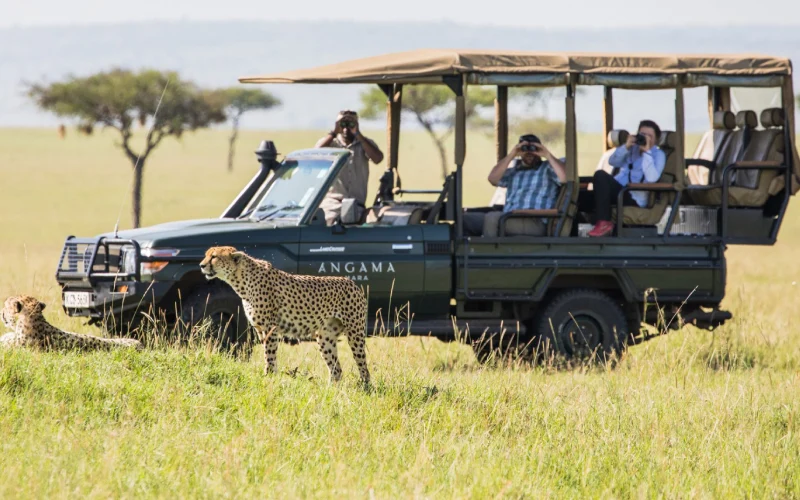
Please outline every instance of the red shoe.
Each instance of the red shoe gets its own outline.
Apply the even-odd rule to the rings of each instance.
[[[595,225],[593,229],[589,231],[588,236],[593,237],[600,237],[607,236],[612,234],[614,229],[614,224],[610,221],[599,220]]]

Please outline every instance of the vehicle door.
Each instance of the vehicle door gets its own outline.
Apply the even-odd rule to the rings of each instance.
[[[369,299],[368,319],[381,321],[389,329],[395,320],[404,321],[412,314],[424,296],[425,259],[422,227],[416,225],[406,226],[349,226],[345,227],[311,226],[301,227],[299,254],[299,273],[323,276],[347,276],[362,286]]]

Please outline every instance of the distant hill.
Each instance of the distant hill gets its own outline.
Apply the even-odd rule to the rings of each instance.
[[[443,22],[432,23],[252,22],[156,22],[133,24],[18,28],[0,29],[0,126],[40,126],[58,123],[54,117],[37,111],[21,93],[21,80],[56,80],[70,73],[85,74],[114,66],[174,69],[206,86],[237,85],[238,76],[306,67],[383,53],[429,47],[534,50],[696,52],[754,52],[800,59],[800,30],[793,27],[741,27],[551,30],[536,25],[530,28],[476,27]],[[285,102],[281,109],[247,116],[242,125],[246,128],[328,128],[338,109],[358,106],[359,86],[307,86],[275,85],[268,88]],[[628,92],[624,102],[617,101],[616,126],[634,127],[636,121],[646,115],[666,123],[674,118],[671,96],[662,93]],[[583,130],[600,130],[599,93],[590,91],[578,101],[579,122]],[[700,130],[706,127],[704,92],[695,89],[687,94],[687,129]],[[551,102],[547,108],[554,117],[563,112],[558,102]]]

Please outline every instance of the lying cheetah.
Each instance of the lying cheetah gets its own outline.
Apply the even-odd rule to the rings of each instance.
[[[276,372],[276,354],[281,337],[302,338],[312,334],[316,337],[322,356],[328,367],[331,381],[338,382],[341,378],[341,369],[337,352],[337,342],[340,332],[345,334],[359,370],[362,382],[369,385],[370,378],[365,355],[365,338],[367,303],[364,293],[352,280],[344,277],[326,277],[295,275],[274,268],[270,262],[256,259],[231,247],[213,247],[208,249],[199,267],[208,280],[217,278],[229,284],[242,300],[245,313],[250,323],[258,333],[265,347],[265,373]]]
[[[140,351],[144,346],[136,339],[113,339],[73,333],[63,331],[49,324],[42,313],[46,305],[33,297],[24,295],[10,297],[5,301],[4,306],[0,314],[3,323],[14,332],[0,336],[0,344],[7,346],[23,346],[42,349],[65,350],[85,350],[133,347]]]

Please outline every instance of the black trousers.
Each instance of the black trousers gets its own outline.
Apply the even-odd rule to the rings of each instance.
[[[595,217],[595,221],[603,220],[610,221],[612,208],[617,202],[618,196],[623,186],[616,181],[610,174],[602,170],[598,170],[594,172],[593,181],[593,191],[585,191],[580,193],[578,204],[579,210],[583,212],[593,212]],[[628,190],[624,196],[623,201],[623,205],[630,206],[638,206]]]

